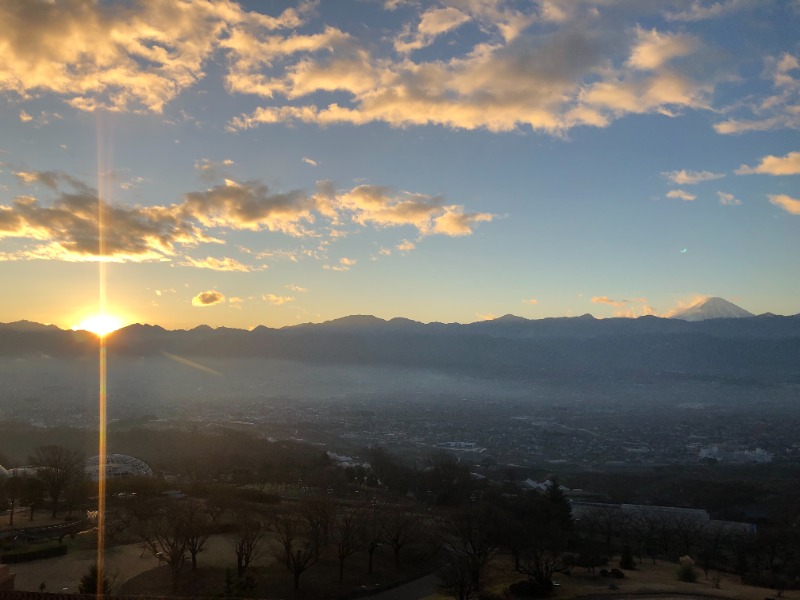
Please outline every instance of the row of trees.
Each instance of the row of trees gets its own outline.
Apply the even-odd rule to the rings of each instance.
[[[402,507],[389,507],[376,503],[337,503],[327,494],[311,495],[295,503],[254,502],[243,499],[228,488],[227,493],[213,493],[204,498],[183,498],[135,497],[112,509],[114,517],[109,521],[109,534],[112,538],[126,530],[143,543],[143,549],[168,565],[171,571],[173,590],[178,588],[182,572],[189,564],[194,571],[210,536],[216,533],[226,538],[236,563],[237,586],[247,586],[249,568],[258,557],[267,554],[291,573],[295,590],[299,589],[302,575],[320,560],[337,561],[339,583],[344,582],[346,569],[357,553],[363,556],[365,570],[368,575],[372,573],[376,551],[382,546],[391,546],[396,566],[400,565],[402,551],[407,545],[420,539],[423,521],[418,514]]]
[[[15,509],[19,506],[28,506],[30,510],[29,520],[33,520],[33,511],[41,505],[45,499],[50,499],[53,518],[57,516],[64,503],[71,509],[75,504],[84,500],[87,496],[87,482],[84,470],[85,460],[82,453],[56,445],[45,445],[37,448],[29,458],[29,468],[21,474],[14,472],[10,475],[0,479],[0,497],[9,509],[9,527],[14,525]]]

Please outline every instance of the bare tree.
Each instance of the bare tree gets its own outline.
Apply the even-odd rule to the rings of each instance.
[[[307,524],[299,515],[285,514],[277,517],[274,523],[274,528],[280,547],[275,556],[293,574],[295,591],[300,590],[300,576],[316,562],[317,555],[315,545],[309,533]]]
[[[364,536],[365,544],[368,556],[368,574],[372,575],[374,564],[374,557],[377,550],[382,544],[384,540],[384,515],[380,510],[377,502],[374,498],[368,511],[365,510],[365,531]]]
[[[65,491],[71,486],[78,484],[85,479],[84,468],[84,456],[79,452],[56,445],[45,445],[37,448],[29,460],[37,469],[37,477],[42,483],[46,492],[51,498],[53,507],[52,516],[56,518],[59,507],[59,503]]]
[[[180,501],[169,500],[158,502],[144,502],[136,507],[135,516],[135,527],[147,550],[155,557],[164,562],[169,566],[171,574],[173,591],[177,591],[180,574],[186,564],[187,540],[187,512]]]
[[[386,516],[384,523],[384,537],[386,541],[392,548],[394,555],[395,567],[399,567],[400,563],[400,552],[406,545],[418,535],[421,524],[420,518],[409,511],[396,511]]]
[[[248,506],[241,506],[235,512],[236,528],[233,539],[234,550],[237,558],[237,576],[241,579],[249,566],[257,556],[269,528],[260,515]]]
[[[192,572],[197,570],[197,555],[204,550],[204,547],[211,533],[212,517],[208,511],[205,503],[195,500],[187,500],[184,505],[186,522],[186,537],[187,549],[191,557]]]
[[[311,539],[313,543],[315,555],[315,560],[319,560],[319,555],[322,549],[327,546],[330,529],[336,518],[336,506],[332,499],[325,495],[316,495],[304,499],[301,503],[299,511],[306,524]]]
[[[443,547],[451,558],[451,564],[455,565],[460,569],[467,569],[470,575],[472,589],[479,590],[482,573],[489,560],[495,551],[489,525],[480,513],[475,510],[468,510],[451,515],[444,524],[442,538]]]
[[[344,566],[346,559],[355,553],[363,546],[364,540],[364,525],[363,512],[357,509],[346,509],[341,513],[333,530],[333,540],[336,547],[337,555],[339,563],[339,583],[343,583]]]

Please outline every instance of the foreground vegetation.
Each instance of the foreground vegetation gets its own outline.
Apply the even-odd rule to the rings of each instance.
[[[691,556],[694,584],[684,572],[684,585],[713,585],[731,578],[780,591],[797,587],[800,570],[800,541],[798,511],[773,512],[761,520],[757,537],[742,530],[714,529],[676,514],[646,513],[627,516],[603,504],[575,519],[566,493],[554,479],[543,491],[522,490],[506,471],[493,478],[476,478],[452,453],[431,453],[423,464],[408,464],[379,447],[363,450],[368,461],[341,466],[318,447],[290,441],[271,441],[227,428],[211,431],[134,428],[114,433],[113,450],[136,455],[152,465],[158,476],[108,481],[107,547],[134,543],[161,566],[132,580],[113,582],[120,592],[266,597],[350,598],[437,570],[441,581],[439,593],[459,598],[565,595],[569,582],[591,580],[593,588],[621,588],[666,561],[672,564],[672,581],[678,586],[678,558]],[[5,528],[21,531],[35,511],[75,518],[96,505],[94,487],[81,477],[82,448],[47,444],[32,449],[27,462],[38,467],[36,476],[4,478],[1,496],[8,507],[27,507],[26,513],[8,512]],[[682,473],[661,471],[661,476],[674,485]],[[19,552],[5,536],[5,551]],[[773,485],[789,485],[790,478]]]

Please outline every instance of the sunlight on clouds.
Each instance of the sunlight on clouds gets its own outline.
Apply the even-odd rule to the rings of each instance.
[[[769,155],[762,158],[759,164],[754,167],[743,165],[734,171],[738,175],[758,174],[765,174],[779,176],[800,174],[800,152],[789,152],[786,156],[780,157]]]
[[[226,257],[220,259],[212,257],[207,257],[203,259],[195,259],[186,256],[186,265],[204,269],[208,269],[218,271],[250,272],[262,270],[268,268],[265,266],[255,267],[244,264],[232,258]]]
[[[591,303],[602,304],[606,304],[617,307],[624,306],[627,301],[625,300],[613,300],[606,296],[596,296],[591,298]]]
[[[800,215],[800,199],[796,199],[784,194],[780,194],[778,195],[769,195],[769,201],[774,205],[779,207],[790,214],[796,215]]]
[[[274,305],[281,305],[292,302],[296,299],[291,296],[285,296],[277,295],[272,293],[262,294],[262,299]]]
[[[676,305],[660,315],[665,318],[670,318],[676,314],[694,306],[702,303],[709,299],[710,295],[695,294],[688,297],[689,298],[679,299],[676,303]]]

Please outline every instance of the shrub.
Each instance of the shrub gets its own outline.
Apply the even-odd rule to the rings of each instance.
[[[7,552],[0,557],[0,563],[7,563],[5,564],[25,562],[43,558],[48,558],[63,555],[67,553],[67,545],[53,545],[32,549],[25,549]]]
[[[679,559],[680,566],[677,573],[678,580],[693,583],[697,581],[697,574],[694,565],[694,561],[688,556],[684,556]]]
[[[627,570],[635,570],[636,568],[632,553],[630,546],[626,544],[623,547],[619,564],[620,568]]]

